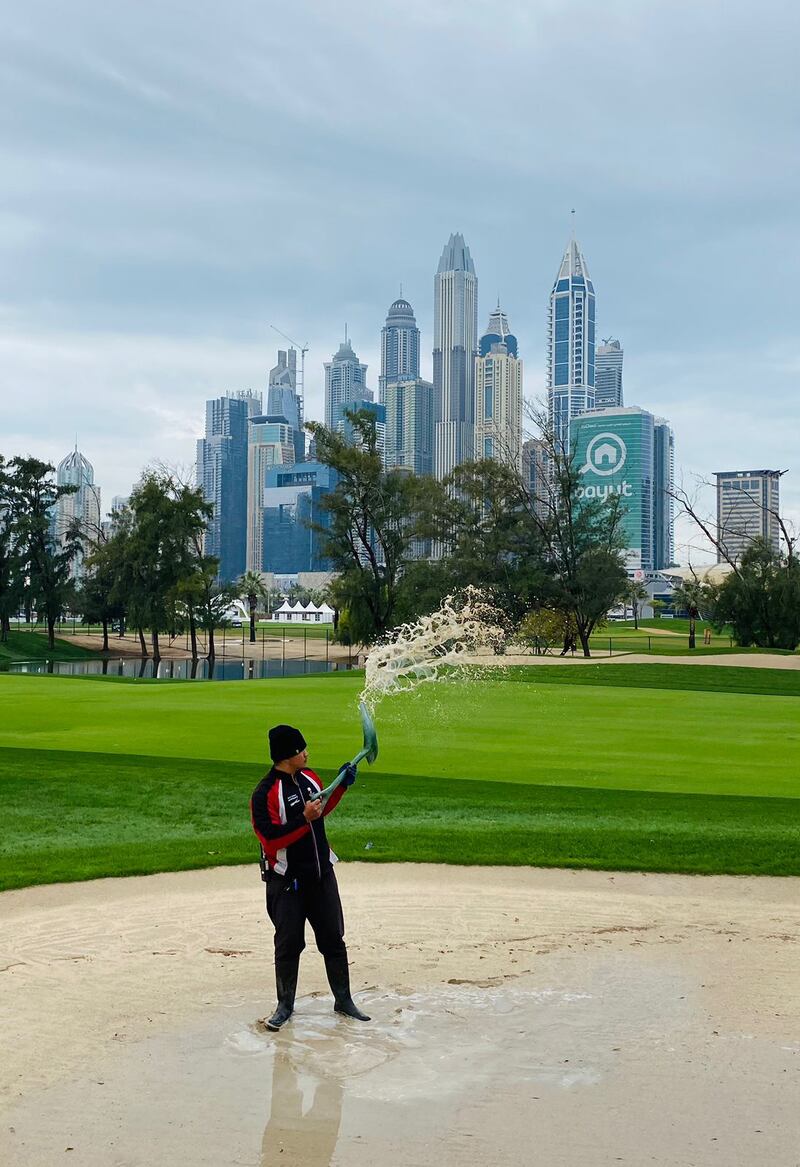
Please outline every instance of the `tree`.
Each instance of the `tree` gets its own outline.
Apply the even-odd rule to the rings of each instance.
[[[745,647],[753,645],[768,648],[796,650],[800,641],[800,565],[797,560],[775,550],[767,539],[758,538],[744,552],[736,570],[721,583],[707,587],[705,600],[714,626],[720,629],[727,624],[731,625],[737,643]]]
[[[457,466],[446,483],[447,503],[441,539],[446,579],[444,595],[477,582],[490,593],[508,628],[516,628],[526,612],[540,606],[550,592],[549,571],[540,534],[530,507],[525,505],[524,486],[514,466],[489,458]]]
[[[194,488],[179,482],[175,476],[163,470],[147,471],[130,496],[131,527],[126,537],[126,548],[129,564],[124,585],[129,608],[134,613],[144,648],[143,628],[150,628],[154,658],[160,659],[159,632],[168,629],[179,585],[197,571],[197,549],[213,508],[204,499],[201,488]]]
[[[0,454],[0,642],[6,642],[10,628],[10,621],[13,614],[18,611],[22,596],[23,582],[21,568],[15,536],[13,486],[12,470]]]
[[[23,580],[23,598],[46,623],[49,649],[54,647],[55,626],[74,596],[74,585],[71,576],[71,565],[82,544],[77,527],[66,531],[60,543],[56,541],[53,529],[52,516],[60,498],[75,492],[75,486],[56,484],[53,480],[54,466],[32,458],[14,458],[11,463],[14,469],[9,499],[12,512],[13,537],[20,575]]]
[[[596,625],[603,620],[624,589],[627,579],[622,552],[624,544],[623,532],[624,502],[618,492],[601,499],[583,497],[580,468],[573,449],[554,434],[543,410],[530,409],[531,416],[541,432],[547,470],[533,489],[520,478],[521,498],[538,532],[549,574],[550,606],[572,614],[585,658],[590,656],[589,638]]]
[[[635,630],[638,630],[638,620],[640,605],[650,599],[647,589],[643,583],[638,580],[628,579],[622,591],[621,596],[625,605],[630,605],[633,613],[634,625]]]
[[[688,647],[693,650],[696,646],[696,621],[700,618],[702,608],[706,600],[706,592],[702,583],[697,579],[689,579],[673,586],[672,595],[673,608],[679,608],[686,611],[689,619],[689,640]]]
[[[247,600],[249,609],[250,643],[256,643],[256,616],[258,601],[268,600],[268,592],[259,573],[252,571],[246,571],[237,582],[235,589],[236,596]]]
[[[336,471],[337,481],[333,490],[320,503],[326,520],[311,524],[323,542],[322,554],[339,574],[330,589],[334,605],[346,612],[349,634],[356,641],[366,644],[383,635],[395,624],[404,572],[418,553],[421,541],[430,540],[441,527],[444,498],[441,484],[430,478],[412,475],[399,470],[384,470],[378,449],[375,417],[367,410],[348,412],[353,432],[353,440],[316,422],[307,426],[315,440],[318,459]]]

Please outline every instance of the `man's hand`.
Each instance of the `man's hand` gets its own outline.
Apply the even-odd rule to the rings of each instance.
[[[338,776],[342,776],[341,784],[344,788],[348,788],[355,782],[357,774],[357,766],[350,762],[341,765]]]
[[[320,818],[322,814],[322,803],[320,798],[316,798],[305,803],[303,814],[307,822],[310,823]]]

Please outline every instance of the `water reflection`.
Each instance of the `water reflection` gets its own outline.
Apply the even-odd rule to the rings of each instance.
[[[304,659],[225,660],[219,659],[162,659],[156,664],[152,658],[129,657],[104,660],[11,662],[0,664],[0,671],[14,673],[131,677],[143,679],[170,680],[252,680],[323,673],[348,669],[347,663]]]
[[[269,1119],[262,1138],[262,1167],[329,1167],[337,1144],[342,1115],[343,1089],[340,1080],[329,1077],[321,1078],[307,1072],[300,1075],[291,1054],[279,1049],[275,1055],[272,1078],[272,1092]],[[310,1092],[310,1099],[304,1110],[304,1100]]]

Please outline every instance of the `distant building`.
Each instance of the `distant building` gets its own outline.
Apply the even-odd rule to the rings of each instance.
[[[367,365],[360,363],[346,334],[344,340],[330,362],[325,362],[325,426],[335,431],[346,410],[351,409],[354,402],[361,400],[373,401],[374,395],[366,386]]]
[[[336,472],[322,463],[304,462],[285,466],[276,465],[267,470],[263,499],[262,524],[263,570],[281,575],[309,572],[330,571],[330,565],[322,550],[323,535],[311,528],[312,523],[326,525],[328,516],[321,506],[321,501],[336,485]]]
[[[548,352],[547,365],[548,419],[556,440],[567,452],[575,442],[571,429],[572,420],[595,406],[595,294],[585,261],[577,242],[573,237],[568,245],[551,292],[548,319]]]
[[[589,499],[620,495],[625,511],[622,525],[626,543],[626,558],[629,569],[648,572],[668,566],[659,560],[672,558],[672,515],[671,498],[666,491],[672,489],[673,438],[667,423],[639,407],[621,407],[586,413],[574,418],[572,431],[576,459],[581,475],[580,496]]]
[[[668,422],[662,418],[654,418],[654,522],[653,527],[654,549],[654,570],[658,572],[673,565],[675,552],[674,542],[674,434]]]
[[[264,563],[264,509],[265,486],[268,472],[275,467],[289,466],[295,463],[294,429],[283,416],[260,415],[250,419],[248,437],[246,531],[246,562],[247,570],[258,572],[266,570]]]
[[[94,482],[94,472],[92,464],[79,452],[76,448],[59,463],[56,472],[57,485],[78,487],[75,492],[61,497],[56,504],[52,520],[52,530],[57,546],[62,547],[67,539],[74,533],[82,540],[82,547],[73,558],[69,568],[72,578],[79,580],[83,577],[85,556],[90,553],[93,545],[99,541],[101,534],[101,514],[100,491]]]
[[[780,545],[780,529],[778,519],[780,511],[780,483],[781,471],[775,470],[717,472],[715,476],[717,485],[717,535],[720,546],[717,556],[718,563],[728,559],[735,563],[756,537],[766,538],[776,553]]]
[[[381,369],[379,381],[379,401],[385,404],[385,389],[387,383],[420,378],[420,335],[412,307],[409,302],[401,297],[391,304],[381,336]]]
[[[298,391],[297,370],[297,351],[292,347],[288,351],[278,350],[278,364],[270,371],[269,378],[266,414],[270,416],[283,416],[294,429],[295,461],[303,461],[305,457],[305,447],[303,401]]]
[[[522,478],[537,515],[543,517],[549,512],[548,501],[550,496],[548,471],[544,440],[539,439],[529,439],[522,445]]]
[[[248,459],[248,425],[250,418],[261,411],[261,394],[245,391],[225,395],[206,402],[205,436],[197,442],[196,482],[202,488],[204,499],[214,507],[204,538],[204,553],[219,560],[218,577],[225,583],[236,579],[245,571],[246,551],[247,467]]]
[[[609,338],[596,348],[595,369],[595,399],[594,408],[599,409],[620,407],[624,405],[622,380],[624,351],[619,340]]]
[[[348,412],[353,413],[363,411],[371,414],[375,418],[376,440],[376,447],[383,463],[385,464],[386,434],[386,406],[370,400],[355,400],[348,407]],[[345,415],[339,423],[337,427],[349,442],[356,442],[356,435],[352,421]]]
[[[472,458],[474,453],[475,389],[475,358],[477,354],[477,305],[478,283],[471,254],[461,233],[451,235],[442,252],[434,282],[434,324],[433,379],[437,404],[438,419],[435,424],[435,448],[434,467],[437,478],[443,479],[459,464]]]
[[[507,317],[498,306],[491,316],[487,329],[480,340],[479,351],[475,364],[476,392],[475,415],[475,457],[493,459],[521,469],[522,445],[521,437],[523,392],[522,387],[522,363],[518,356],[517,339],[509,330]]]
[[[388,469],[404,468],[417,474],[432,474],[434,469],[434,429],[437,416],[436,396],[433,384],[418,377],[412,379],[389,381],[384,390],[386,414],[385,441],[386,445],[385,464]]]

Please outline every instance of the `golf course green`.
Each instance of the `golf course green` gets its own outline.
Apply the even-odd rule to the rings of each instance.
[[[516,668],[470,682],[443,683],[387,699],[376,710],[380,755],[374,768],[365,767],[329,826],[332,844],[342,858],[493,864],[522,864],[693,872],[800,874],[800,673],[779,670],[650,664]],[[267,765],[266,728],[282,720],[300,726],[309,741],[310,764],[327,778],[361,746],[356,704],[364,676],[341,673],[281,680],[230,683],[126,682],[110,679],[0,674],[0,807],[5,825],[0,852],[0,887],[255,861],[256,849],[248,818],[248,796]]]

